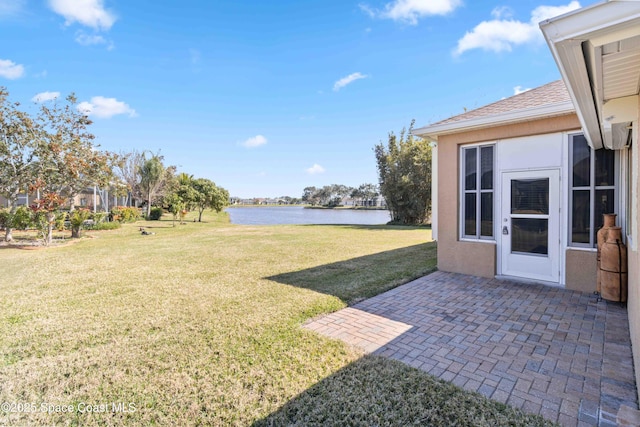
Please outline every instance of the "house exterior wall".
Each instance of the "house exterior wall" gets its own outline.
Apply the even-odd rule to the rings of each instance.
[[[640,173],[640,142],[638,126],[640,125],[640,116],[634,121],[632,141],[632,155],[631,188],[632,200],[627,201],[632,205],[630,211],[631,217],[632,229],[627,231],[631,238],[627,240],[628,252],[628,313],[630,332],[635,369],[636,384],[640,384],[640,249]],[[638,111],[640,111],[640,96],[639,99]]]
[[[567,248],[565,252],[566,259],[565,280],[565,288],[585,292],[596,292],[597,254],[595,251]]]
[[[488,277],[495,277],[496,253],[496,243],[459,241],[458,237],[459,231],[458,223],[459,179],[458,142],[455,134],[448,137],[441,137],[438,143],[438,217],[437,231],[438,241],[438,250],[437,265],[439,270]]]
[[[459,158],[460,146],[466,144],[495,141],[523,137],[571,131],[579,131],[580,124],[575,114],[568,115],[485,129],[440,136],[438,140],[438,181],[437,226],[438,248],[438,266],[440,270],[493,278],[497,273],[497,246],[495,241],[460,241],[459,236],[459,180],[460,173]],[[579,270],[580,266],[571,264],[571,270]],[[560,162],[560,159],[552,159],[552,162]],[[499,198],[499,193],[496,189],[496,197]],[[504,146],[509,145],[505,141]],[[577,263],[582,259],[576,259]]]

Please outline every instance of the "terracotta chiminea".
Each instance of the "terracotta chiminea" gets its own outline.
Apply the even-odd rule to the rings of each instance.
[[[615,226],[617,214],[603,214],[603,226],[598,230],[597,235],[597,274],[596,293],[601,295],[601,273],[600,273],[601,255],[602,247],[606,241],[608,233],[610,228]]]
[[[600,265],[601,291],[601,297],[607,300],[619,302],[627,302],[628,281],[627,258],[627,251],[626,247],[622,242],[621,227],[610,227],[608,233],[607,239],[602,247]]]

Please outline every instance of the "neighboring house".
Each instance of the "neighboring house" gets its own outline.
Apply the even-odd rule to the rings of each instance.
[[[357,199],[353,198],[349,196],[346,196],[341,199],[340,204],[343,206],[357,206],[360,201]]]
[[[636,367],[640,366],[640,204],[640,152],[638,132],[640,103],[640,2],[613,0],[581,9],[540,23],[542,30],[562,75],[561,80],[416,130],[415,134],[437,143],[434,153],[434,234],[438,241],[438,269],[488,277],[500,276],[539,281],[558,286],[589,292],[596,290],[596,232],[602,222],[602,213],[615,212],[628,248],[629,284],[628,309],[631,337]],[[640,369],[636,369],[636,382],[640,385]]]
[[[104,189],[96,187],[86,188],[86,189],[78,194],[74,199],[75,207],[89,208],[95,212],[100,211],[108,212],[112,208],[116,206],[129,206],[129,196],[118,196],[113,190],[110,194],[109,189]],[[19,195],[17,203],[18,206],[31,206],[39,197],[38,193],[29,194],[24,193]],[[9,203],[4,197],[0,196],[0,208],[7,207]]]
[[[28,194],[26,191],[25,193],[21,193],[18,197],[18,199],[16,205],[19,206],[30,206],[31,203],[37,198],[36,194]],[[8,207],[8,200],[2,196],[0,196],[0,208],[3,208]]]

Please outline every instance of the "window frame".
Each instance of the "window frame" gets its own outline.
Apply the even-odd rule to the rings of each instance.
[[[595,230],[595,212],[596,192],[599,190],[613,190],[613,201],[614,213],[619,214],[619,180],[618,173],[620,157],[618,150],[613,150],[614,155],[613,170],[612,172],[614,183],[613,185],[596,185],[596,152],[598,151],[587,145],[590,151],[589,158],[589,185],[579,186],[574,186],[573,178],[574,166],[574,139],[577,137],[584,137],[584,133],[574,133],[569,135],[568,142],[569,146],[568,155],[568,209],[567,246],[574,248],[594,249],[597,243],[596,238],[597,230]],[[574,191],[589,191],[589,243],[577,242],[573,242],[573,211]]]
[[[468,144],[460,146],[459,153],[459,171],[460,175],[459,184],[459,239],[469,241],[496,242],[496,236],[495,220],[496,216],[496,163],[497,155],[496,150],[497,144],[494,142],[488,143]],[[492,193],[492,220],[492,236],[482,236],[482,194]],[[492,185],[491,189],[482,189],[482,148],[492,147]],[[476,213],[475,235],[465,234],[465,230],[466,194],[475,194]],[[476,184],[474,190],[466,190],[466,150],[476,149]]]

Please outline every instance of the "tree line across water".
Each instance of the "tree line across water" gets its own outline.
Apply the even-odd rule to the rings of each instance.
[[[412,121],[409,130],[403,129],[398,137],[393,132],[389,133],[386,145],[381,142],[374,147],[378,173],[379,185],[367,183],[355,188],[343,185],[333,184],[318,188],[313,186],[305,188],[302,197],[302,201],[314,205],[319,205],[327,207],[335,207],[341,205],[346,197],[350,197],[362,206],[382,195],[392,218],[391,223],[410,225],[419,225],[428,222],[431,214],[432,152],[432,145],[427,141],[412,135],[414,121]]]
[[[375,184],[365,183],[356,188],[339,184],[334,184],[328,185],[318,188],[312,186],[304,188],[301,200],[313,206],[335,207],[343,205],[346,198],[351,198],[355,206],[362,206],[371,205],[374,200],[380,195],[378,188]]]
[[[209,179],[194,177],[185,173],[176,174],[176,166],[165,166],[163,156],[147,151],[140,152],[116,153],[101,150],[94,142],[95,136],[88,130],[92,122],[84,112],[78,110],[76,97],[72,94],[62,102],[41,103],[35,116],[24,111],[18,103],[9,101],[9,92],[0,86],[0,194],[5,200],[7,208],[0,212],[0,226],[5,227],[5,241],[12,241],[12,230],[18,226],[30,225],[39,229],[46,244],[51,243],[53,230],[65,217],[75,228],[72,234],[77,237],[82,226],[91,213],[87,209],[75,209],[75,198],[82,192],[95,187],[108,188],[117,195],[127,195],[132,205],[146,204],[146,218],[153,218],[152,206],[170,211],[174,220],[182,220],[188,211],[198,210],[200,220],[205,209],[220,210],[229,203],[229,193]],[[429,219],[431,207],[431,144],[412,135],[413,121],[408,132],[403,128],[399,138],[391,131],[386,145],[381,142],[374,147],[379,178],[379,187],[368,183],[356,188],[339,185],[305,188],[301,200],[314,205],[337,206],[347,195],[361,202],[371,200],[379,195],[383,197],[391,214],[393,223],[408,224],[423,224]],[[19,209],[19,197],[25,193],[38,195],[27,211]],[[135,217],[116,213],[118,217]]]
[[[79,230],[92,213],[88,210],[75,208],[76,197],[82,192],[95,187],[108,188],[117,195],[127,195],[134,206],[141,203],[146,204],[146,217],[151,217],[153,205],[166,209],[173,214],[174,221],[191,210],[198,210],[200,220],[204,210],[210,208],[219,211],[228,203],[229,193],[209,179],[194,177],[185,173],[177,174],[175,166],[165,166],[163,156],[147,151],[143,152],[115,153],[102,150],[94,142],[95,136],[88,130],[92,122],[84,112],[78,110],[76,97],[72,94],[61,103],[57,100],[41,104],[36,114],[24,111],[19,103],[10,101],[8,91],[0,86],[0,195],[4,198],[7,208],[0,211],[0,224],[5,230],[5,241],[13,240],[12,231],[16,228],[35,227],[40,230],[45,244],[51,243],[53,229],[67,219],[71,224],[74,237],[79,236]],[[37,195],[28,208],[19,208],[19,199],[24,193]],[[116,212],[115,216],[126,216]]]

